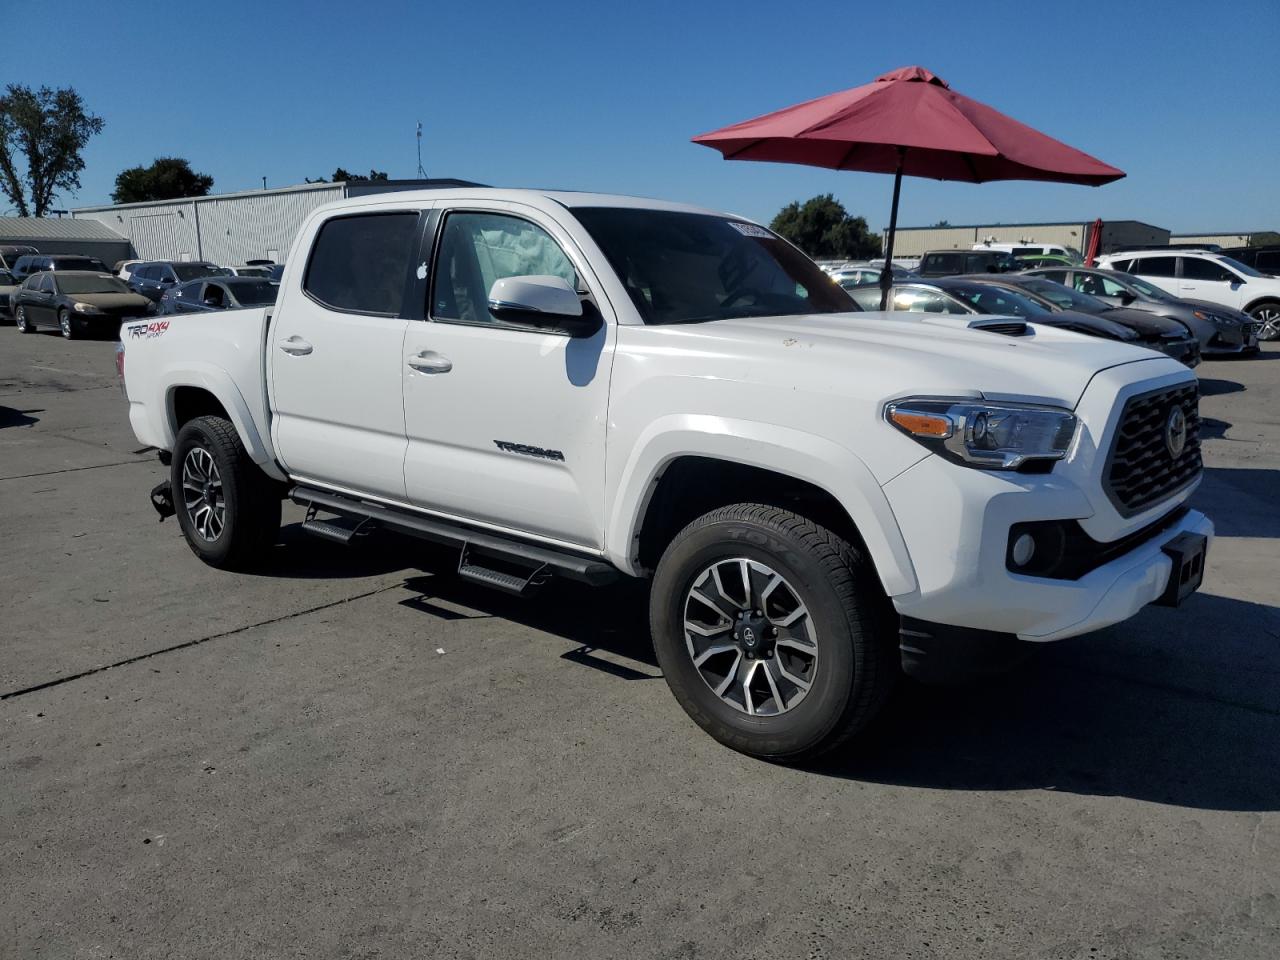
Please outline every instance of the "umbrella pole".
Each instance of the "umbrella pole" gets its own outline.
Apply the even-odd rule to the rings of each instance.
[[[893,191],[890,222],[885,252],[885,262],[880,279],[881,294],[880,311],[888,310],[889,295],[892,284],[892,260],[904,160],[906,147],[898,147],[898,160]]]

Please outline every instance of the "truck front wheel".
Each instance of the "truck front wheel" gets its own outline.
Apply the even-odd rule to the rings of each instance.
[[[222,417],[202,416],[187,422],[178,433],[171,463],[171,483],[175,510],[185,537],[193,552],[211,566],[227,569],[245,569],[260,562],[266,549],[275,542],[281,523],[281,500],[275,484],[251,461],[232,424]]]
[[[762,504],[738,504],[715,510],[690,524],[674,538],[659,562],[653,585],[650,615],[657,657],[673,694],[695,722],[722,743],[747,754],[782,762],[804,761],[838,746],[866,726],[886,700],[898,675],[896,639],[891,608],[870,565],[853,544],[801,515]]]

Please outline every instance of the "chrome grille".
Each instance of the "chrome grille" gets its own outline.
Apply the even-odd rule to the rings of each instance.
[[[1198,477],[1202,469],[1199,432],[1198,383],[1154,391],[1133,397],[1127,401],[1114,437],[1107,465],[1104,486],[1106,493],[1121,514],[1127,516],[1137,513],[1184,488]],[[1172,455],[1166,442],[1167,426],[1174,406],[1180,407],[1187,423],[1185,446],[1177,457]]]

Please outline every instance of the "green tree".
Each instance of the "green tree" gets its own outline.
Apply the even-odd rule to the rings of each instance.
[[[373,181],[387,181],[389,178],[388,173],[371,169],[368,176],[348,172],[345,168],[337,167],[330,178],[318,178],[314,179],[304,178],[307,183],[346,182]]]
[[[79,94],[71,87],[55,89],[43,87],[36,91],[24,85],[9,84],[0,100],[0,187],[21,216],[45,216],[57,192],[77,190],[80,185],[79,175],[85,166],[81,152],[91,137],[101,132],[105,121],[87,112]],[[21,176],[18,172],[18,155],[25,155],[27,171]]]
[[[213,177],[193,171],[186,159],[174,157],[163,157],[155,160],[151,165],[128,168],[117,175],[112,199],[117,203],[130,203],[174,199],[207,195],[214,182]]]
[[[803,203],[793,202],[782,209],[772,221],[771,228],[815,259],[837,258],[862,259],[881,255],[881,239],[870,232],[864,217],[852,217],[831,193],[812,198]]]

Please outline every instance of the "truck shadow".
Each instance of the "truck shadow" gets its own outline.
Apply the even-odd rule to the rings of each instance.
[[[1280,514],[1276,508],[1276,497],[1280,489],[1280,469],[1208,467],[1204,471],[1202,482],[1192,498],[1192,506],[1203,511],[1214,521],[1217,535],[1224,537],[1280,538]]]
[[[1200,594],[1182,612],[1150,608],[1128,624],[1046,648],[1021,670],[977,686],[943,689],[906,684],[865,737],[847,752],[811,768],[811,772],[857,780],[950,790],[978,791],[1039,789],[1090,795],[1117,796],[1200,809],[1260,811],[1280,810],[1280,608]]]
[[[1211,378],[1200,378],[1200,392],[1202,396],[1210,396],[1225,395],[1244,391],[1247,387],[1236,381]]]
[[[30,426],[38,422],[40,418],[30,415],[44,411],[41,409],[21,410],[0,404],[0,429],[10,427],[21,427]]]
[[[1043,648],[1020,670],[976,685],[945,689],[904,682],[877,723],[848,747],[797,773],[933,789],[970,791],[1051,790],[1090,795],[1114,795],[1193,808],[1261,811],[1280,810],[1280,609],[1200,593],[1180,611],[1149,608],[1128,624]],[[445,618],[499,617],[560,638],[574,645],[562,658],[628,680],[660,677],[649,636],[646,586],[641,582],[596,589],[555,581],[532,599],[511,598],[457,579],[447,571],[408,579],[403,605]]]

